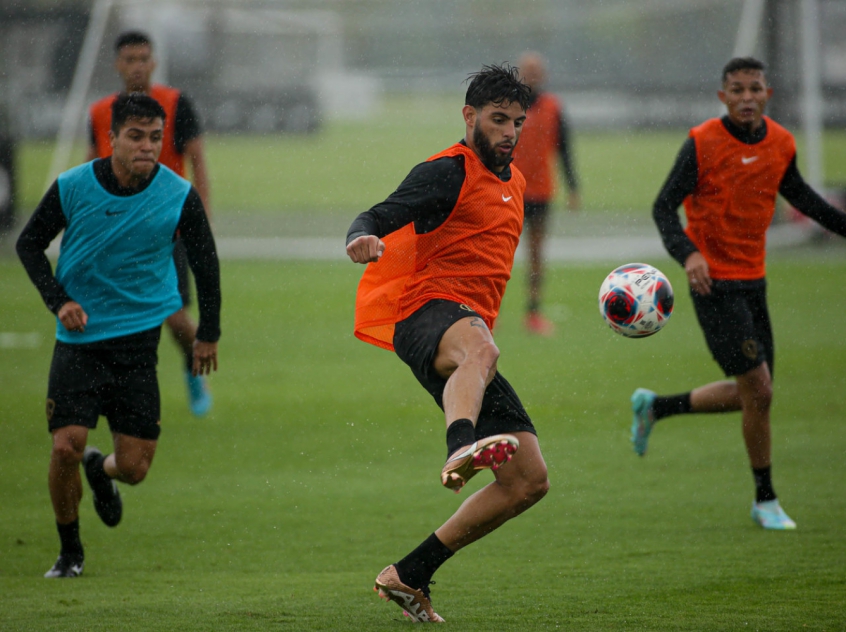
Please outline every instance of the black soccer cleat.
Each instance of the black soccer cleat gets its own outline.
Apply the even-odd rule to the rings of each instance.
[[[115,527],[120,522],[122,515],[122,502],[116,482],[105,474],[102,465],[103,455],[96,447],[86,446],[82,461],[85,471],[87,480],[94,496],[94,509],[104,524],[110,527]]]
[[[44,578],[72,578],[81,576],[83,571],[84,563],[84,559],[82,555],[70,555],[61,553],[53,567],[45,573]]]

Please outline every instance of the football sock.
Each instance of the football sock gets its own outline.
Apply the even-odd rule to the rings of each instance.
[[[193,352],[184,353],[185,365],[186,371],[190,374],[193,370]]]
[[[455,554],[441,542],[434,533],[433,533],[411,553],[395,564],[400,580],[405,584],[413,588],[422,589],[428,593],[427,588],[435,571],[447,560]]]
[[[530,299],[528,303],[527,310],[528,314],[533,314],[539,312],[540,308],[540,301],[535,299]]]
[[[461,447],[469,445],[475,442],[475,428],[471,420],[467,419],[458,419],[449,425],[447,432],[447,439],[448,457]]]
[[[86,474],[93,486],[97,486],[98,490],[106,488],[111,483],[111,479],[105,471],[104,467],[105,455],[99,455],[91,460],[86,467]]]
[[[83,549],[79,534],[79,521],[78,518],[71,523],[65,524],[56,523],[61,543],[61,554],[82,557],[83,555]]]
[[[686,414],[691,412],[691,395],[689,392],[670,396],[660,396],[656,397],[652,405],[653,420],[656,421],[663,418],[675,415]]]
[[[763,468],[752,468],[756,489],[756,503],[774,500],[777,498],[772,486],[771,477],[771,466]]]

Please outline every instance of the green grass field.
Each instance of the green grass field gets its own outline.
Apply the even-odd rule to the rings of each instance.
[[[212,205],[215,212],[223,216],[245,213],[282,214],[301,213],[323,216],[341,213],[353,216],[388,196],[413,166],[464,136],[460,111],[462,95],[421,98],[388,98],[379,116],[357,122],[330,122],[319,133],[308,136],[209,136],[207,140],[208,160],[212,177]],[[589,131],[573,130],[575,163],[582,183],[584,208],[591,211],[648,212],[685,138],[687,130],[641,131]],[[26,143],[21,146],[18,167],[20,178],[20,209],[28,214],[43,196],[52,150],[52,143]],[[846,131],[828,131],[824,138],[826,181],[831,185],[846,186]],[[83,151],[79,148],[73,160],[82,161]],[[803,157],[800,138],[800,166]]]
[[[438,478],[445,451],[441,413],[395,356],[355,340],[351,333],[353,296],[361,268],[345,263],[223,263],[224,309],[220,372],[212,380],[216,408],[202,421],[187,414],[175,345],[163,340],[160,367],[164,428],[154,466],[142,486],[122,489],[125,509],[122,525],[112,530],[99,523],[87,492],[80,512],[87,570],[78,581],[49,581],[42,578],[59,549],[46,484],[49,439],[43,411],[54,324],[16,261],[0,261],[3,296],[0,332],[38,333],[37,348],[0,348],[0,513],[0,630],[26,630],[393,630],[406,623],[396,606],[382,603],[370,589],[376,574],[432,532],[468,494],[456,496],[441,488]],[[778,345],[774,410],[774,482],[786,508],[800,527],[793,533],[763,532],[747,516],[754,488],[741,441],[739,415],[689,417],[665,422],[654,432],[649,455],[640,460],[630,450],[628,396],[637,385],[675,393],[721,376],[704,347],[678,267],[667,260],[654,262],[667,271],[678,291],[676,313],[664,332],[646,340],[622,340],[603,326],[595,309],[596,288],[611,265],[554,267],[548,279],[548,301],[560,331],[552,342],[526,336],[520,328],[523,270],[515,271],[496,336],[502,351],[501,369],[515,386],[535,421],[550,471],[551,493],[539,505],[447,563],[436,576],[433,601],[450,626],[464,630],[845,630],[846,624],[844,524],[846,340],[841,334],[846,260],[779,257],[770,265],[770,298]],[[91,443],[107,448],[111,437],[103,427],[91,433]],[[480,474],[471,490],[490,480]]]

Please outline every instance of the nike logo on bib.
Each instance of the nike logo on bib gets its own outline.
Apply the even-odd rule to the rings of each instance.
[[[743,165],[747,165],[758,160],[758,156],[753,156],[751,157],[743,157],[741,158]]]
[[[505,202],[507,202],[512,199],[513,196],[505,197],[507,196],[502,195],[502,200]]]

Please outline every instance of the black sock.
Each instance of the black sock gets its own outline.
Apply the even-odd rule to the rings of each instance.
[[[186,371],[190,373],[193,371],[193,352],[184,353],[185,365]]]
[[[471,420],[467,419],[458,419],[449,425],[447,432],[447,445],[448,451],[447,456],[452,454],[461,447],[469,445],[475,442],[475,429]]]
[[[771,480],[771,466],[763,468],[752,468],[756,489],[756,501],[757,503],[775,500],[777,497],[774,491]]]
[[[70,523],[64,524],[56,523],[61,543],[61,554],[81,558],[83,557],[83,549],[79,535],[79,520],[77,519]]]
[[[98,488],[96,491],[107,490],[111,483],[111,478],[105,471],[104,467],[105,455],[98,455],[90,460],[86,466],[86,475],[92,485]]]
[[[529,299],[527,307],[527,312],[530,314],[534,314],[540,311],[540,301],[536,299]]]
[[[455,554],[441,542],[434,533],[433,533],[411,553],[395,564],[400,580],[405,584],[413,588],[426,590],[435,571],[448,559]]]
[[[656,397],[652,405],[653,419],[655,421],[670,416],[683,414],[687,414],[691,412],[691,403],[690,392],[681,394],[669,396],[660,396]]]

